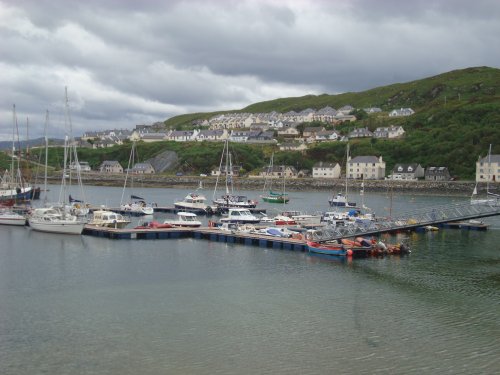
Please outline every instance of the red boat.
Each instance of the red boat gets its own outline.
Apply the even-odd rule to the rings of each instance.
[[[159,229],[168,228],[172,228],[174,227],[170,224],[166,223],[161,223],[156,221],[152,221],[150,222],[146,222],[141,225],[135,227],[134,229]]]

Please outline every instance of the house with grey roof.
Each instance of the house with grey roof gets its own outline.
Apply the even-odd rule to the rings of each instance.
[[[119,162],[118,161],[110,160],[106,160],[101,163],[101,164],[99,168],[99,172],[103,173],[112,174],[119,173],[123,173],[123,168]]]
[[[199,141],[218,141],[227,139],[228,135],[228,133],[226,129],[219,129],[215,130],[200,130],[197,136],[196,140]]]
[[[337,179],[341,177],[341,168],[339,163],[330,163],[321,161],[313,165],[312,174],[312,178],[335,178]]]
[[[387,179],[408,180],[416,180],[425,176],[425,170],[420,164],[416,163],[412,163],[410,164],[396,164],[393,169],[391,174]]]
[[[164,141],[167,139],[167,134],[163,132],[153,132],[149,133],[144,133],[140,134],[140,140],[147,143],[155,142]]]
[[[320,131],[316,133],[314,139],[312,136],[314,142],[332,141],[336,141],[340,139],[341,137],[340,133],[334,130],[323,130],[325,131]]]
[[[366,127],[362,128],[356,128],[349,133],[348,136],[350,138],[358,138],[369,137],[369,138],[373,137],[373,133]]]
[[[351,179],[384,179],[385,173],[386,165],[382,158],[382,156],[378,157],[374,156],[358,156],[353,158],[349,158],[347,165],[347,177]]]
[[[451,176],[447,167],[436,167],[432,166],[425,169],[425,180],[428,181],[449,181],[451,177]]]
[[[148,162],[144,162],[142,163],[136,163],[130,171],[133,174],[154,174],[155,172],[155,170],[152,165]]]
[[[297,178],[298,176],[298,172],[295,167],[287,165],[276,165],[278,166],[268,167],[264,167],[259,174],[260,177],[281,178],[285,177],[288,178]]]
[[[196,140],[197,135],[199,131],[200,130],[175,130],[170,133],[167,137],[168,140],[176,141],[179,142],[192,141]]]
[[[317,133],[325,130],[325,128],[323,127],[305,127],[303,131],[303,136],[304,138],[315,137]]]

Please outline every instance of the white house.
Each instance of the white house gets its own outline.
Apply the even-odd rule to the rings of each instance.
[[[401,109],[396,109],[392,110],[389,114],[389,117],[394,117],[409,116],[414,114],[416,112],[410,108],[399,108]]]
[[[350,159],[347,164],[347,172],[348,178],[353,179],[384,179],[386,166],[384,161],[382,160],[382,156],[378,157],[374,156],[357,156],[357,157]]]
[[[338,163],[334,163],[318,162],[313,166],[313,170],[312,177],[315,178],[336,178],[336,179],[340,178],[341,174],[341,168],[339,164]]]
[[[402,126],[393,126],[389,127],[378,127],[372,135],[376,138],[388,138],[390,139],[403,137],[405,133],[405,131]]]
[[[476,182],[496,182],[500,181],[500,155],[496,154],[497,155],[492,155],[481,158],[476,162]]]

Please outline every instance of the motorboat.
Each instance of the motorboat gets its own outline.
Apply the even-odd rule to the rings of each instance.
[[[120,207],[121,210],[126,213],[134,216],[149,215],[154,215],[154,209],[152,205],[145,202],[142,198],[132,195],[131,198],[137,200],[130,202],[132,203],[121,204]]]
[[[204,195],[196,193],[190,193],[181,201],[175,202],[174,205],[175,208],[180,209],[186,212],[192,212],[196,213],[205,214],[210,210],[211,210],[209,206],[205,203],[206,199]]]
[[[123,228],[128,225],[131,221],[127,218],[120,214],[112,211],[104,210],[98,210],[94,211],[91,219],[88,224],[100,227],[117,228]]]
[[[202,223],[197,219],[197,215],[191,212],[178,212],[177,215],[177,219],[173,220],[165,220],[164,223],[175,227],[200,227]]]
[[[335,197],[332,197],[329,201],[330,206],[335,207],[340,207],[355,208],[356,206],[356,202],[349,202],[345,194],[339,192]]]
[[[225,222],[243,224],[255,224],[260,222],[260,218],[253,215],[248,209],[238,208],[230,208],[226,217],[221,218],[220,222]]]
[[[51,206],[53,207],[36,208],[32,211],[28,219],[29,226],[34,230],[38,231],[54,233],[71,234],[80,234],[83,232],[85,221],[74,215],[67,214],[63,207]]]
[[[257,206],[258,202],[254,200],[248,199],[248,197],[243,195],[226,194],[218,198],[213,200],[213,204],[219,209],[240,208],[254,208]]]

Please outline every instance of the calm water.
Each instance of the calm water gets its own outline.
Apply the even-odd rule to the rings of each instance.
[[[305,253],[194,240],[113,240],[39,233],[23,228],[0,227],[0,374],[387,374],[494,374],[500,369],[500,218],[487,219],[493,226],[486,232],[451,230],[410,235],[412,252],[409,256],[359,259],[349,262],[312,256]],[[328,193],[292,193],[290,209],[327,210]],[[394,196],[392,207],[395,211],[454,201],[448,197]],[[187,190],[165,189],[140,189],[134,192],[162,205],[169,205],[186,194]],[[85,190],[94,203],[119,205],[122,189],[89,187]],[[386,195],[368,195],[365,202],[380,215],[386,214],[390,201]],[[55,200],[57,187],[52,187],[50,194]],[[249,197],[256,198],[259,192],[248,192]]]

